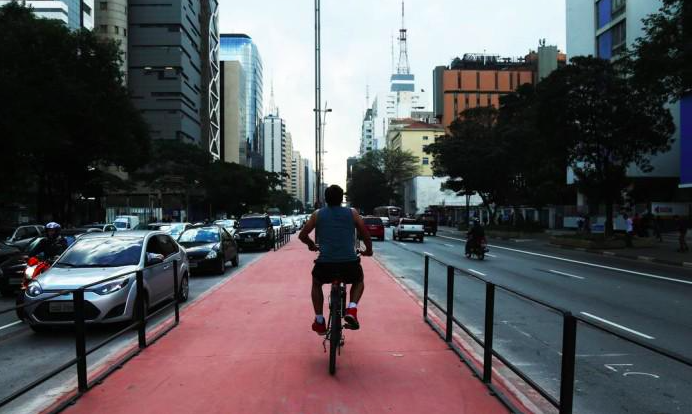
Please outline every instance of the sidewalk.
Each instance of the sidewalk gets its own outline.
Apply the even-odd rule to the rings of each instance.
[[[370,258],[363,258],[366,288],[360,310],[361,330],[346,333],[346,345],[337,361],[336,377],[328,375],[328,355],[323,352],[322,341],[310,328],[313,317],[310,295],[310,271],[314,255],[295,239],[280,251],[270,253],[241,272],[203,300],[187,308],[181,316],[181,325],[85,395],[66,413],[315,413],[504,413],[508,412],[503,406],[423,321],[421,307]]]
[[[545,233],[541,234],[536,234],[533,238],[544,246],[550,247],[556,250],[564,249],[581,251],[613,257],[684,267],[692,267],[692,253],[680,253],[676,251],[678,247],[677,237],[671,233],[667,233],[663,235],[663,242],[655,242],[655,245],[651,247],[640,247],[613,249],[590,249],[580,248],[551,244],[549,242],[550,234]],[[450,227],[441,227],[440,228],[445,233],[460,238],[465,238],[465,233]],[[522,242],[534,240],[519,240]],[[514,241],[511,239],[505,239],[508,241]]]

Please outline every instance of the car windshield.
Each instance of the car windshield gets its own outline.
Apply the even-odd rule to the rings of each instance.
[[[280,226],[281,224],[281,219],[279,218],[272,218],[271,221],[273,226]]]
[[[266,226],[266,219],[264,218],[245,218],[240,220],[240,228],[248,229],[259,228],[265,228]]]
[[[235,221],[233,220],[218,220],[213,223],[215,224],[224,227],[234,227]]]
[[[174,236],[176,236],[182,232],[185,228],[185,223],[177,223],[179,224],[174,224],[170,225],[170,234]]]
[[[77,240],[71,247],[55,265],[58,267],[118,267],[139,264],[142,247],[142,239],[138,238],[129,238],[100,237],[96,238],[86,238]]]
[[[382,225],[382,220],[378,218],[365,218],[363,222],[367,225]]]
[[[190,244],[195,243],[212,243],[219,242],[220,238],[218,228],[195,228],[193,229],[189,229],[185,231],[180,235],[179,242],[182,243],[186,243]]]

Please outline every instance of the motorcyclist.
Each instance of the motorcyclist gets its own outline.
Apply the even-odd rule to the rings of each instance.
[[[472,222],[471,228],[468,230],[467,234],[466,253],[468,254],[471,250],[473,248],[480,245],[481,240],[485,238],[485,233],[483,228],[478,218],[474,218]]]
[[[55,222],[51,222],[45,225],[46,236],[39,244],[32,254],[38,256],[46,260],[51,261],[62,254],[67,249],[68,245],[67,241],[61,234],[61,225]]]

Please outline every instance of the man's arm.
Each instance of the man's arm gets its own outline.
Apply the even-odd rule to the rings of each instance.
[[[364,256],[373,256],[372,241],[369,232],[366,227],[360,215],[356,209],[352,209],[353,218],[357,231],[359,235],[366,247],[366,251],[361,253]]]
[[[318,248],[314,241],[308,235],[315,229],[317,220],[317,210],[311,216],[299,234],[299,240],[308,246],[309,250],[317,252]]]

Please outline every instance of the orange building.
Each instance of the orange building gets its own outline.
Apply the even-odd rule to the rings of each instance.
[[[433,71],[434,89],[434,114],[446,129],[464,110],[479,107],[493,106],[499,108],[501,96],[514,92],[522,84],[535,84],[539,78],[539,67],[538,56],[545,53],[542,49],[540,54],[533,52],[524,58],[515,60],[493,56],[473,54],[467,54],[461,59],[455,59],[449,67],[439,66]],[[547,66],[556,68],[560,62],[564,63],[564,54],[559,54],[554,47],[554,54],[549,54],[549,58],[553,60],[555,64]]]

